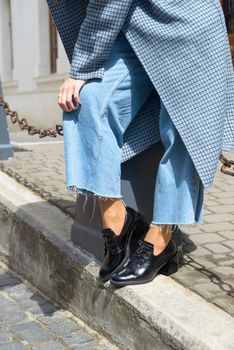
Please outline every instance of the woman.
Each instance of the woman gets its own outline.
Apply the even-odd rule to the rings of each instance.
[[[69,77],[60,88],[58,103],[63,111],[64,140],[67,181],[67,188],[99,200],[103,225],[102,231],[105,242],[105,257],[98,276],[104,282],[109,280],[118,286],[149,282],[159,273],[168,274],[177,270],[178,252],[171,233],[176,224],[202,223],[204,189],[212,186],[220,152],[234,148],[234,77],[223,12],[219,0],[159,0],[125,0],[55,1],[49,0],[49,5],[71,63]],[[120,191],[120,164],[148,147],[161,138],[165,151],[158,168],[154,191],[154,204],[152,221],[148,224],[143,216],[125,204]],[[133,236],[143,237],[138,241],[139,246],[134,252],[130,252],[130,243]]]

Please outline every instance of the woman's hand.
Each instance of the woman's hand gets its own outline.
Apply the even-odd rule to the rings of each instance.
[[[72,111],[76,108],[72,100],[72,97],[74,97],[75,102],[79,103],[77,104],[81,104],[81,102],[79,96],[80,91],[81,87],[85,84],[87,80],[78,80],[68,77],[64,82],[60,88],[58,98],[58,105],[60,106],[62,110],[68,112]]]

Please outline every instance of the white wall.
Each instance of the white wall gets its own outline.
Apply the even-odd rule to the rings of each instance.
[[[3,82],[4,97],[13,109],[17,110],[20,116],[27,118],[30,123],[36,127],[43,128],[51,128],[57,123],[61,124],[61,116],[62,112],[57,105],[57,96],[59,88],[69,70],[69,63],[64,50],[60,38],[58,41],[59,46],[58,50],[57,73],[50,74],[49,30],[49,25],[48,8],[46,0],[11,0],[12,32],[12,40],[14,69],[11,71],[11,50],[10,35],[8,30],[7,5],[8,0],[0,0],[0,71]],[[16,126],[9,123],[10,130],[18,130]]]
[[[12,43],[11,39],[10,20],[10,11],[11,13],[10,5],[10,1],[8,0],[0,0],[0,53],[1,51],[0,58],[0,64],[2,75],[2,79],[5,80],[11,80],[12,78]],[[3,50],[2,48],[4,48],[4,52]]]

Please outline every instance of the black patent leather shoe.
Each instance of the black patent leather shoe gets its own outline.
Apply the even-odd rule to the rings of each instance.
[[[137,239],[145,236],[149,228],[149,224],[142,215],[130,207],[126,206],[126,213],[125,222],[121,232],[118,236],[109,228],[102,229],[101,232],[103,233],[104,243],[104,259],[101,267],[99,271],[99,281],[103,283],[109,280],[113,273],[115,273],[119,271],[128,259],[132,251],[134,244],[132,239],[134,235]]]
[[[139,284],[147,283],[153,280],[156,276],[158,274],[170,275],[178,270],[179,261],[178,260],[178,252],[177,247],[173,239],[171,239],[166,247],[160,254],[156,255],[153,254],[154,250],[154,245],[148,242],[143,240],[139,240],[139,245],[137,250],[133,254],[130,258],[128,262],[119,272],[112,275],[111,282],[115,285],[119,286]]]

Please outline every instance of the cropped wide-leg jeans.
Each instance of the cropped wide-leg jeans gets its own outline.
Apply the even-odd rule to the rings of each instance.
[[[123,32],[120,32],[110,52],[105,68],[104,76],[102,80],[95,78],[91,79],[81,88],[80,95],[81,104],[72,112],[63,112],[64,144],[64,151],[66,170],[66,188],[70,191],[75,191],[80,194],[86,194],[94,197],[121,198],[121,161],[124,132],[153,91],[154,87],[142,65],[127,40]],[[163,103],[160,98],[161,106],[159,120],[161,140],[165,150],[159,164],[155,183],[154,196],[152,224],[187,224],[203,222],[203,204],[204,190],[203,185],[189,154]]]

